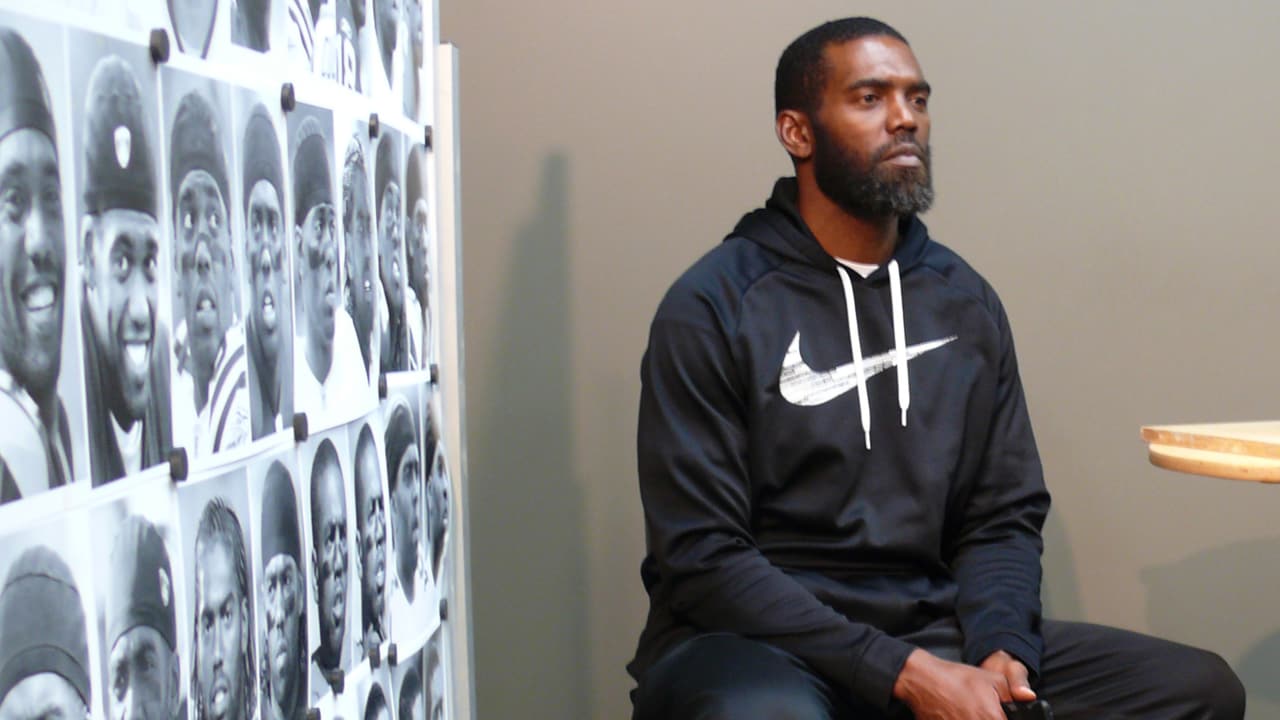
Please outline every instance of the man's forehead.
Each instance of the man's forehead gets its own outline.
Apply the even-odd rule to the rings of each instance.
[[[841,89],[855,82],[868,79],[913,82],[923,81],[923,72],[911,48],[901,40],[885,35],[871,35],[840,43],[830,43],[824,49],[824,60],[827,67],[827,87]]]

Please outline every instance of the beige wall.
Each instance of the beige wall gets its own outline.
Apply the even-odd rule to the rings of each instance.
[[[1280,417],[1280,391],[1274,370],[1280,351],[1280,205],[1276,193],[1280,4],[1267,2],[1156,2],[808,3],[660,0],[650,2],[442,0],[442,37],[461,46],[465,285],[476,684],[479,718],[623,718],[629,713],[624,670],[646,607],[637,571],[644,544],[633,448],[639,364],[651,313],[669,282],[763,197],[787,164],[772,135],[771,82],[776,56],[790,39],[819,21],[858,10],[885,19],[909,36],[932,84],[938,205],[926,218],[936,236],[966,256],[1001,292],[1014,324],[1025,383],[1055,504],[1047,530],[1045,601],[1050,613],[1158,633],[1218,650],[1239,670],[1250,692],[1251,718],[1280,718],[1280,522],[1280,489],[1174,474],[1147,465],[1140,424]]]

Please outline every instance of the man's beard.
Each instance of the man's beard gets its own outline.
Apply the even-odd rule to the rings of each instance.
[[[920,146],[910,134],[900,134],[895,140],[876,149],[869,158],[862,158],[856,151],[844,146],[818,122],[813,124],[815,146],[814,155],[814,175],[819,188],[829,199],[854,216],[863,218],[898,217],[922,213],[928,210],[934,198],[931,180],[931,151],[928,145]],[[920,167],[896,167],[882,164],[883,157],[905,145],[914,146],[923,162]]]

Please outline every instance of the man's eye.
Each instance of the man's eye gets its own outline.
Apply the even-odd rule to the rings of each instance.
[[[127,273],[129,269],[130,265],[128,258],[122,254],[114,258],[112,264],[112,269],[118,273]]]
[[[211,212],[208,220],[210,228],[215,231],[219,229],[220,219],[218,213],[214,212]]]
[[[189,211],[184,211],[182,215],[182,226],[185,231],[190,231],[194,224],[194,215]]]
[[[922,96],[914,99],[913,101],[916,107],[922,110],[927,108],[928,104],[928,98]]]
[[[145,266],[146,272],[150,275],[154,274],[158,265],[157,257],[153,254],[148,256],[145,262]]]
[[[19,221],[26,213],[28,200],[25,192],[15,186],[4,190],[2,195],[0,195],[0,200],[3,204],[4,212],[10,217],[12,221]]]

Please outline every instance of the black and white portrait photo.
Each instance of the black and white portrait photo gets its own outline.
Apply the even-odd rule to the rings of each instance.
[[[450,479],[446,459],[446,448],[441,432],[441,422],[437,404],[428,399],[426,406],[426,418],[424,434],[424,450],[426,481],[426,490],[424,494],[424,524],[425,544],[430,565],[430,579],[443,596],[445,584],[444,560],[447,547],[449,521],[451,512],[450,503]]]
[[[293,259],[295,282],[295,328],[294,365],[295,409],[307,413],[312,427],[325,429],[350,418],[353,408],[357,413],[362,406],[354,403],[368,386],[360,360],[359,344],[350,318],[340,308],[339,238],[338,197],[335,192],[330,150],[333,146],[333,126],[331,112],[302,104],[288,116],[293,192]]]
[[[376,214],[377,242],[379,261],[379,275],[384,295],[384,313],[381,319],[381,368],[384,373],[403,371],[416,368],[416,360],[412,362],[406,325],[406,278],[408,269],[405,260],[402,203],[402,175],[400,165],[400,152],[403,136],[395,131],[385,128],[379,136],[376,150],[374,176],[374,207]]]
[[[388,692],[388,672],[384,666],[378,670],[371,672],[367,680],[361,712],[359,716],[360,720],[394,720],[391,701]]]
[[[322,0],[279,0],[285,3],[287,20],[286,25],[286,57],[288,69],[303,72],[312,72],[316,56],[316,26],[320,11]]]
[[[368,421],[358,421],[350,426],[350,441],[355,493],[355,526],[356,574],[359,579],[361,622],[356,648],[358,657],[366,655],[370,649],[381,646],[390,639],[387,611],[388,577],[388,524],[384,474],[382,463],[380,422],[375,411]]]
[[[423,669],[424,651],[420,649],[406,660],[402,660],[392,670],[392,693],[396,708],[395,716],[397,720],[424,720],[426,708],[423,684]]]
[[[283,156],[276,122],[268,106],[251,93],[246,92],[237,97],[241,120],[237,124],[241,138],[241,202],[244,227],[241,233],[244,283],[247,288],[247,307],[244,315],[252,437],[256,440],[291,426],[293,413],[293,295],[291,281]]]
[[[183,615],[177,561],[181,558],[175,529],[170,517],[170,489],[165,478],[160,478],[118,501],[97,507],[92,518],[94,561],[98,619],[101,641],[103,704],[107,717],[116,720],[135,718],[155,718],[170,720],[188,717],[183,693],[186,664],[182,659],[190,656],[190,646],[178,629],[178,618]]]
[[[219,10],[219,0],[165,0],[174,32],[177,48],[184,53],[204,58],[208,55],[212,43]]]
[[[424,466],[421,429],[422,425],[422,408],[421,389],[417,384],[406,383],[392,387],[384,404],[384,449],[391,521],[392,589],[390,599],[393,640],[399,644],[412,645],[421,642],[426,633],[438,622],[438,594],[430,576],[429,559],[425,545],[428,535],[424,531]]]
[[[424,144],[418,143],[410,147],[405,170],[405,221],[404,226],[408,292],[406,299],[406,316],[409,356],[418,368],[429,368],[434,359],[431,289],[435,266],[433,220],[431,210],[427,155]]]
[[[369,4],[372,45],[364,55],[368,60],[364,69],[365,92],[378,101],[391,102],[396,98],[392,93],[398,86],[403,74],[403,45],[400,38],[403,20],[400,0],[368,0]]]
[[[429,639],[422,652],[424,656],[424,700],[426,720],[443,720],[447,717],[448,695],[448,680],[446,676],[446,670],[449,666],[448,658],[447,623],[442,623]]]
[[[423,0],[400,0],[400,6],[404,15],[403,32],[405,47],[403,51],[404,58],[401,70],[403,75],[400,90],[405,115],[413,121],[423,121],[427,111],[425,107],[431,100],[423,90],[423,75],[433,72],[433,65],[427,62],[427,54],[434,45],[434,41],[427,43],[427,18],[424,13],[432,12],[429,2],[424,6]]]
[[[309,614],[313,619],[310,661],[311,673],[311,695],[313,701],[329,691],[329,682],[339,670],[348,670],[355,664],[352,660],[356,631],[354,604],[358,589],[353,586],[354,552],[354,496],[351,490],[346,428],[314,437],[302,451],[302,474],[308,485],[311,548],[310,563],[313,606]]]
[[[217,476],[189,479],[179,490],[178,503],[186,573],[188,630],[192,645],[189,685],[191,716],[197,720],[250,720],[257,710],[258,666],[255,653],[254,587],[250,569],[253,556],[246,522],[249,518],[245,471],[241,469]]]
[[[283,0],[231,0],[231,42],[235,45],[259,52],[265,53],[271,50],[273,4]]]
[[[374,232],[373,194],[365,143],[369,133],[367,123],[358,121],[344,152],[342,175],[343,232],[344,236],[343,280],[344,308],[352,322],[358,341],[365,373],[371,388],[375,386],[380,373],[381,331],[381,317],[385,307],[379,276],[380,269]]]
[[[323,77],[353,91],[360,91],[358,41],[359,25],[353,9],[353,1],[358,5],[360,0],[324,0],[320,7],[316,27],[316,54],[313,64],[314,70]],[[364,22],[362,13],[358,19],[360,24]]]
[[[240,312],[240,274],[234,249],[229,162],[231,135],[228,129],[229,98],[225,86],[202,77],[165,67],[161,79],[168,133],[168,182],[170,215],[173,328],[172,359],[172,421],[174,446],[186,448],[191,457],[201,458],[248,443],[252,439],[245,334]]]
[[[87,536],[73,531],[83,526],[63,518],[36,530],[6,537],[0,545],[0,680],[0,718],[7,720],[41,720],[45,718],[87,718],[94,705],[94,641],[89,632],[87,582]]]
[[[259,499],[258,545],[261,553],[256,569],[258,581],[259,650],[262,657],[259,690],[262,720],[302,720],[308,706],[307,582],[305,577],[303,528],[290,453],[283,453],[266,465],[264,476],[251,479],[251,490]]]
[[[76,101],[79,220],[77,242],[82,290],[81,311],[87,422],[92,482],[96,486],[166,461],[171,446],[167,314],[161,306],[167,271],[160,213],[156,86],[155,72],[144,48],[72,31],[69,42],[73,97]]]
[[[7,503],[70,484],[86,466],[83,449],[82,388],[77,335],[74,322],[68,324],[70,279],[68,257],[74,225],[64,213],[64,171],[60,161],[71,154],[70,132],[51,94],[46,66],[60,81],[65,71],[61,43],[54,27],[0,15],[0,170],[0,197],[5,211],[0,214],[0,424],[7,430],[0,437],[0,503]],[[66,93],[62,83],[56,86],[58,107],[65,107]]]

